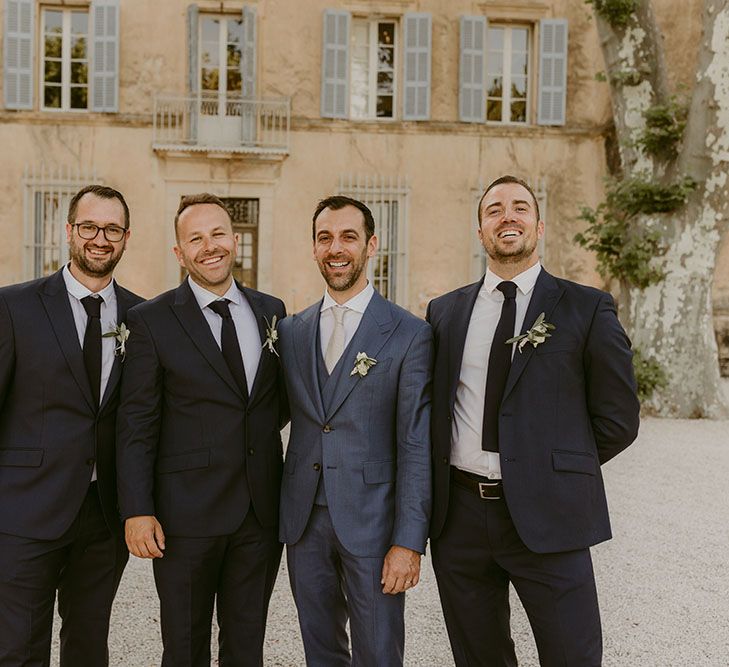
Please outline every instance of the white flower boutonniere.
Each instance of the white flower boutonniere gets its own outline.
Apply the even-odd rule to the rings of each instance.
[[[551,337],[549,331],[557,329],[554,325],[545,321],[545,314],[543,311],[535,321],[531,328],[525,333],[507,340],[506,344],[518,343],[517,347],[520,353],[525,345],[530,342],[535,349],[540,344],[545,342],[546,338]]]
[[[368,356],[365,352],[361,352],[356,355],[355,365],[349,376],[357,374],[361,377],[365,377],[368,373],[371,367],[377,364],[377,360]]]
[[[268,348],[269,352],[279,355],[275,347],[275,345],[278,340],[278,332],[276,327],[277,323],[277,316],[273,315],[270,322],[264,315],[264,320],[266,324],[266,338],[263,344],[262,348]]]
[[[126,354],[126,343],[130,335],[130,331],[126,326],[124,322],[119,325],[113,325],[111,330],[101,336],[104,338],[113,337],[116,339],[115,355],[121,356],[123,362]]]

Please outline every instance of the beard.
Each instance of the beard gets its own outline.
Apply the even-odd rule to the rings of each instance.
[[[69,243],[69,252],[70,258],[74,264],[78,267],[81,272],[90,277],[97,278],[102,278],[111,274],[123,255],[126,244],[126,240],[118,250],[111,246],[113,252],[105,258],[91,258],[86,255],[86,247],[94,243],[90,241],[82,245],[79,245],[73,241]]]
[[[338,261],[334,258],[328,257],[317,262],[321,273],[326,283],[331,290],[339,292],[347,291],[357,283],[365,267],[367,258],[367,248],[366,245],[359,257],[352,257],[347,271],[339,275],[331,275],[327,262],[334,261]]]
[[[486,253],[490,259],[503,264],[517,264],[532,256],[537,246],[538,238],[524,237],[524,242],[519,245],[504,249],[499,248],[498,241],[484,241],[482,244]]]

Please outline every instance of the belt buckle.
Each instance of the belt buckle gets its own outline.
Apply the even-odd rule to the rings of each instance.
[[[479,494],[481,499],[492,500],[500,499],[500,496],[491,496],[487,495],[487,492],[490,487],[498,486],[498,482],[491,482],[493,483],[485,482],[478,482]]]

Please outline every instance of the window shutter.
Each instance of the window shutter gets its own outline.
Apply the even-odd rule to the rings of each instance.
[[[540,57],[539,82],[538,125],[565,125],[568,23],[566,19],[542,19],[540,23]]]
[[[256,40],[257,36],[256,15],[256,8],[247,6],[243,10],[243,38],[241,64],[242,90],[242,97],[245,99],[254,99],[256,94],[256,53],[257,47]]]
[[[431,26],[432,22],[431,15],[426,13],[409,13],[404,15],[404,96],[403,119],[408,120],[428,120],[430,116],[430,95],[432,36]]]
[[[188,58],[188,90],[189,94],[195,96],[198,92],[199,73],[198,70],[198,33],[199,9],[197,4],[190,4],[187,9],[187,30]]]
[[[349,83],[349,36],[351,15],[349,11],[328,9],[324,11],[323,22],[322,78],[321,85],[321,117],[336,118],[346,118],[348,111]]]
[[[485,122],[485,39],[487,24],[486,18],[482,16],[462,16],[460,20],[460,63],[459,72],[460,80],[459,103],[459,114],[460,120],[468,122]]]
[[[91,38],[90,69],[91,73],[90,86],[90,104],[91,110],[99,112],[118,112],[119,63],[119,0],[93,0],[91,7],[90,25],[92,34]]]
[[[32,109],[33,105],[34,17],[35,0],[6,0],[5,7],[4,64],[4,101],[6,109]]]

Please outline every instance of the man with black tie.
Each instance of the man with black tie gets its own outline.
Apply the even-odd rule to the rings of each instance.
[[[71,262],[49,277],[0,289],[0,666],[49,665],[54,601],[58,590],[58,609],[63,622],[60,632],[60,662],[63,667],[96,667],[108,664],[107,640],[112,602],[128,556],[117,511],[114,436],[119,381],[124,357],[123,326],[128,309],[142,300],[117,284],[111,274],[123,255],[129,235],[129,211],[122,194],[111,188],[93,184],[80,190],[70,201],[66,230]]]
[[[282,301],[238,284],[232,276],[238,240],[223,201],[208,193],[182,198],[175,221],[177,259],[190,275],[181,285],[132,311],[129,317],[130,338],[118,420],[119,501],[129,550],[138,557],[153,558],[155,581],[160,600],[164,667],[194,667],[210,665],[210,638],[213,608],[217,604],[220,665],[261,666],[267,609],[282,551],[277,535],[282,456],[280,430],[288,418],[275,342],[277,321],[286,316]]]
[[[432,426],[434,465],[434,507],[431,531],[433,562],[452,649],[457,667],[503,667],[517,665],[509,624],[509,583],[513,584],[528,614],[542,666],[596,667],[601,664],[602,648],[599,610],[589,547],[611,537],[607,507],[600,466],[631,444],[638,432],[639,410],[629,341],[618,321],[610,294],[551,276],[540,265],[536,245],[544,230],[534,193],[524,181],[506,175],[489,185],[479,204],[479,236],[490,262],[484,279],[431,301],[426,315],[435,332],[436,348]]]

